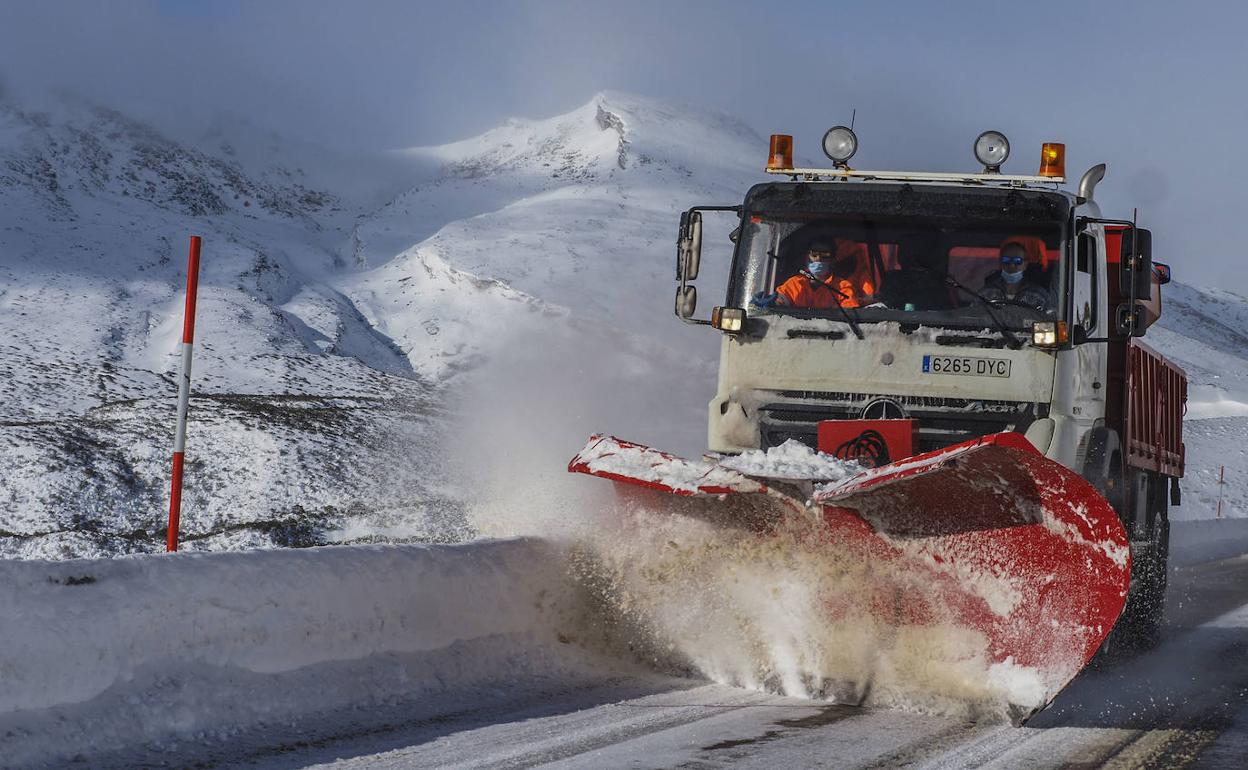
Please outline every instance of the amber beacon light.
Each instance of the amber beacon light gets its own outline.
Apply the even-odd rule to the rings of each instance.
[[[767,169],[788,169],[793,168],[793,140],[791,135],[773,134],[770,138],[770,150]]]
[[[1042,146],[1041,163],[1038,175],[1045,177],[1065,177],[1065,145],[1061,143],[1044,143]]]

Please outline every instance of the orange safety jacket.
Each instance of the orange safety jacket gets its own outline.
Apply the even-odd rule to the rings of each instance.
[[[855,265],[854,273],[847,278],[831,275],[821,283],[803,271],[785,281],[776,291],[793,307],[821,309],[835,307],[838,303],[842,306],[851,308],[860,307],[877,291],[865,244],[842,238],[836,238],[836,260],[840,261],[852,257]]]
[[[789,305],[799,308],[825,309],[835,307],[839,303],[842,307],[853,308],[860,307],[868,297],[875,294],[876,290],[865,271],[859,270],[847,280],[834,275],[820,282],[805,272],[792,276],[777,288],[777,293],[786,299]],[[840,292],[840,296],[834,291],[833,287]]]

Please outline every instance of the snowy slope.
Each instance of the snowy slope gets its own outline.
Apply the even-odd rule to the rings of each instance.
[[[1248,298],[1220,289],[1196,288],[1175,282],[1164,288],[1162,317],[1158,323],[1162,328],[1149,330],[1149,339],[1183,364],[1191,387],[1188,416],[1197,419],[1240,416],[1248,416]]]
[[[231,387],[262,388],[275,374],[258,359],[275,354],[286,357],[315,356],[340,344],[374,370],[411,371],[385,339],[374,336],[336,292],[318,280],[338,259],[333,249],[349,216],[333,193],[308,188],[271,167],[252,177],[234,163],[173,142],[114,112],[67,102],[61,115],[28,114],[9,106],[0,109],[0,202],[4,207],[0,264],[4,309],[17,325],[6,338],[6,363],[13,362],[25,398],[9,399],[4,408],[32,414],[80,411],[99,402],[150,392],[155,374],[169,369],[179,336],[186,236],[195,231],[210,243],[202,269],[200,383],[207,386],[216,377],[228,377]],[[122,374],[103,378],[95,370],[107,364]]]
[[[1220,498],[1223,517],[1238,518],[1248,517],[1248,298],[1220,289],[1198,288],[1176,283],[1164,287],[1162,317],[1145,339],[1185,368],[1189,381],[1189,398],[1184,433],[1187,455],[1183,506],[1172,511],[1175,519],[1204,519],[1216,517]]]
[[[407,155],[441,167],[435,176],[364,219],[353,232],[356,260],[372,268],[348,283],[346,293],[409,354],[418,372],[437,377],[447,371],[437,362],[449,353],[487,350],[501,328],[517,321],[490,308],[489,318],[478,312],[475,299],[455,290],[432,306],[414,300],[429,293],[431,281],[442,272],[460,270],[480,280],[494,281],[585,317],[671,344],[682,331],[671,315],[674,242],[678,212],[696,203],[735,203],[758,175],[758,159],[766,141],[729,116],[697,112],[642,97],[606,92],[569,114],[538,121],[514,120],[481,136],[444,146],[408,150]]]
[[[164,519],[177,347],[181,334],[186,238],[192,232],[205,237],[194,383],[198,394],[190,433],[196,470],[187,489],[187,533],[205,546],[322,541],[318,531],[359,519],[346,511],[381,497],[373,472],[388,476],[392,509],[394,488],[418,490],[432,475],[406,465],[394,476],[395,443],[421,458],[421,444],[410,440],[439,422],[435,385],[420,379],[392,341],[375,331],[346,297],[324,280],[335,268],[355,214],[338,194],[306,186],[301,173],[274,162],[247,170],[230,157],[177,143],[114,111],[67,100],[54,113],[29,113],[10,103],[0,103],[0,306],[5,332],[0,339],[0,476],[0,554],[67,556],[155,548]],[[306,510],[320,511],[313,523],[295,521]]]

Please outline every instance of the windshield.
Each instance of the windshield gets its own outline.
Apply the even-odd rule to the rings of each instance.
[[[1063,232],[1059,221],[1023,221],[904,216],[864,216],[860,213],[823,216],[818,212],[747,212],[741,230],[728,301],[735,306],[751,308],[751,313],[769,312],[840,319],[846,314],[837,305],[850,310],[855,321],[865,323],[888,321],[969,329],[1003,325],[1024,330],[1032,321],[1055,318],[1062,301]],[[811,261],[827,260],[828,265],[813,270]]]

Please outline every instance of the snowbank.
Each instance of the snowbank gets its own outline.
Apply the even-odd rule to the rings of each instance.
[[[1230,557],[1248,553],[1248,519],[1213,519],[1171,522],[1170,559],[1172,566],[1181,566]]]
[[[287,719],[371,699],[407,697],[431,687],[444,692],[486,684],[500,688],[533,673],[558,671],[561,633],[578,606],[555,547],[537,540],[519,539],[448,546],[368,546],[230,553],[160,555],[100,560],[0,562],[0,618],[4,618],[0,656],[0,757],[35,759],[66,750],[99,752],[101,742],[117,748],[206,730],[241,729],[258,721]]]
[[[171,670],[192,662],[274,673],[331,660],[346,660],[382,652],[414,652],[443,648],[456,641],[551,628],[550,619],[543,617],[564,591],[560,568],[551,546],[535,540],[477,542],[459,546],[378,546],[139,557],[104,560],[0,562],[0,617],[5,618],[5,643],[0,646],[0,712],[88,700],[149,662],[161,662]]]

